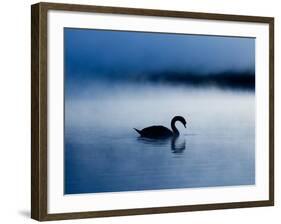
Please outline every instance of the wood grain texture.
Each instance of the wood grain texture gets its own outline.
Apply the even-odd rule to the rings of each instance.
[[[31,11],[31,55],[31,127],[31,203],[31,217],[37,220],[43,220],[47,215],[47,10],[39,4],[37,4],[32,6]]]
[[[269,199],[272,203],[273,206],[274,204],[274,19],[273,17],[269,23]]]
[[[40,190],[38,189],[39,177],[39,137],[38,133],[39,129],[39,81],[38,83],[39,78],[38,74],[39,62],[39,38],[38,34],[39,28],[39,14],[38,5],[33,5],[31,11],[31,25],[32,29],[31,36],[32,43],[31,50],[31,59],[32,57],[31,64],[31,217],[35,219],[39,219],[39,195]]]
[[[99,217],[118,216],[147,214],[164,213],[193,211],[249,207],[270,206],[274,205],[274,18],[270,17],[245,16],[189,12],[130,8],[110,7],[69,4],[46,3],[39,3],[31,6],[31,99],[31,217],[39,221],[69,219],[75,219]],[[269,71],[269,87],[270,91],[269,95],[269,111],[270,117],[269,123],[270,137],[269,148],[269,200],[261,201],[209,204],[199,205],[177,206],[148,208],[82,212],[54,214],[48,214],[47,187],[47,126],[48,122],[47,117],[47,14],[48,10],[58,10],[88,12],[123,14],[145,16],[153,16],[181,18],[189,18],[215,20],[233,21],[263,23],[269,24],[269,29],[270,33],[269,38],[269,58],[270,62]]]

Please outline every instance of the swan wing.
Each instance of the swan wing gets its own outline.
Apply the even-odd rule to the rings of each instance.
[[[174,134],[173,133],[173,132],[167,128],[163,126],[152,126],[145,128],[142,130],[141,131],[141,136],[145,137],[156,138],[163,138],[168,137]]]

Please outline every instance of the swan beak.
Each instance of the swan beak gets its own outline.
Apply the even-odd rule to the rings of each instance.
[[[184,124],[185,129],[186,128],[186,124]]]

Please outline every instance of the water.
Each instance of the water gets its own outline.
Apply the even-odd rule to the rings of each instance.
[[[67,95],[65,102],[65,194],[149,190],[226,186],[245,185],[255,184],[255,104],[254,91],[222,90],[214,88],[198,88],[175,86],[153,85],[105,85],[100,84],[90,84],[83,89],[78,89],[79,94]],[[133,128],[141,129],[151,125],[163,125],[169,128],[171,119],[176,115],[181,115],[188,121],[186,130],[179,122],[177,126],[181,134],[178,139],[158,140],[141,139]]]

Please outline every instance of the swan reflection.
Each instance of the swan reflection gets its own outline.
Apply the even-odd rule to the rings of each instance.
[[[186,148],[186,143],[185,138],[175,137],[174,136],[171,140],[171,151],[174,153],[180,154],[183,153]]]
[[[186,142],[184,137],[174,136],[174,137],[163,139],[155,139],[140,137],[137,138],[138,141],[144,144],[150,145],[156,148],[165,146],[170,145],[171,152],[177,154],[182,154],[186,148]]]

